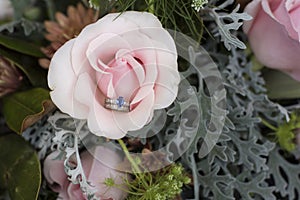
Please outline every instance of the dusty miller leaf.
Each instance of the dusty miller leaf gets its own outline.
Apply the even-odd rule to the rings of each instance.
[[[266,178],[266,172],[262,172],[254,175],[249,174],[249,172],[244,173],[246,174],[242,174],[238,176],[236,181],[233,183],[234,187],[238,187],[239,189],[239,193],[242,199],[248,200],[261,199],[275,200],[276,198],[273,192],[275,188],[276,187],[266,187],[264,182]],[[249,177],[251,177],[250,181]]]
[[[266,157],[273,151],[275,144],[269,141],[261,134],[260,125],[260,116],[263,115],[272,120],[282,121],[285,117],[286,112],[278,108],[278,104],[273,103],[267,98],[263,80],[258,72],[251,71],[251,63],[247,62],[246,55],[241,51],[233,49],[230,56],[229,54],[225,59],[223,55],[214,54],[223,76],[223,83],[226,89],[227,97],[227,107],[228,113],[225,122],[225,128],[217,144],[209,153],[206,157],[199,159],[198,155],[194,153],[197,151],[187,151],[183,158],[182,162],[190,169],[193,175],[194,184],[194,199],[200,199],[204,198],[209,199],[235,199],[239,198],[238,194],[242,194],[244,199],[273,199],[275,198],[273,193],[275,189],[274,185],[269,185],[267,181],[269,168]],[[214,180],[221,180],[226,177],[233,181],[230,181],[217,183],[213,181],[202,181],[206,175]],[[204,103],[204,97],[203,92],[199,93]],[[196,73],[195,70],[188,70],[190,74]],[[246,188],[253,193],[246,193]],[[199,91],[205,91],[202,87]],[[207,116],[204,116],[204,122]]]
[[[81,189],[86,195],[89,200],[95,200],[99,199],[95,195],[96,189],[90,185],[88,181],[82,166],[80,157],[79,153],[81,141],[80,138],[85,135],[90,134],[85,120],[81,120],[75,119],[65,114],[57,112],[49,118],[49,122],[51,123],[55,130],[55,136],[53,139],[53,145],[57,147],[55,148],[65,154],[66,159],[64,160],[64,164],[66,172],[69,177],[69,180],[74,184],[80,184]],[[77,163],[75,167],[70,165],[71,157],[75,158]]]
[[[251,20],[252,18],[251,16],[246,13],[238,13],[238,11],[240,7],[238,4],[235,9],[230,13],[222,13],[217,12],[220,8],[216,7],[216,8],[211,9],[211,15],[215,21],[217,25],[218,29],[217,28],[218,34],[221,38],[221,41],[223,41],[225,46],[229,51],[230,49],[235,48],[246,49],[246,45],[240,40],[236,37],[232,31],[237,31],[243,23],[239,21],[246,20]],[[225,2],[225,3],[221,5],[221,8],[225,7],[227,2]],[[230,23],[226,23],[229,19]]]
[[[289,162],[279,153],[280,149],[276,148],[275,150],[270,153],[269,158],[268,164],[269,168],[268,174],[273,181],[274,181],[275,191],[280,193],[282,197],[288,197],[288,199],[295,199],[298,194],[299,196],[300,188],[300,181],[299,177],[300,171],[300,165],[299,163],[295,164],[293,164]]]
[[[43,30],[43,26],[41,23],[28,20],[28,19],[21,18],[21,19],[14,21],[10,22],[0,26],[0,32],[6,30],[10,33],[12,33],[14,32],[16,28],[21,27],[24,31],[25,36],[29,36],[32,33],[36,31],[41,33]]]

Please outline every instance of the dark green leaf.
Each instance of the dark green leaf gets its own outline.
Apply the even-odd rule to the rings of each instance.
[[[293,79],[289,76],[279,71],[275,70],[268,69],[264,69],[263,71],[263,75],[265,79],[266,83],[266,87],[268,91],[268,96],[273,99],[284,99],[299,98],[300,96],[300,82],[297,81]]]
[[[39,162],[37,155],[33,149],[27,144],[25,140],[21,137],[15,134],[8,134],[10,135],[0,136],[0,160],[1,158],[0,167],[0,188],[8,190],[9,195],[12,200],[33,200],[37,199],[38,194],[41,182],[41,170]]]
[[[54,109],[54,106],[50,99],[49,95],[49,91],[41,88],[35,88],[33,89],[12,94],[3,98],[3,114],[9,127],[14,131],[20,134],[24,130],[28,127],[33,124],[37,121],[42,118],[42,116]]]
[[[38,87],[38,86],[47,87],[46,78],[46,73],[48,73],[39,66],[34,58],[8,50],[3,49],[5,48],[0,48],[0,55],[1,55],[9,60],[15,64],[28,78],[32,85]]]
[[[39,47],[35,45],[24,40],[22,40],[15,38],[10,37],[2,35],[0,35],[0,44],[8,48],[24,54],[36,57],[44,57],[44,54],[41,52]]]

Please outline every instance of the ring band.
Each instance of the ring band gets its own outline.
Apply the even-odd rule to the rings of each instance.
[[[129,112],[130,110],[130,103],[126,102],[123,97],[122,98],[121,96],[116,99],[114,99],[106,98],[104,103],[104,107],[108,109],[122,112]]]

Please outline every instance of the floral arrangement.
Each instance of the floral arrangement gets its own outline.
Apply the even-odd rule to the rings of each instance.
[[[300,85],[300,0],[224,0],[189,0],[185,1],[165,0],[21,0],[0,0],[0,96],[1,100],[0,125],[0,200],[38,199],[43,200],[59,199],[68,200],[165,200],[212,199],[216,200],[243,199],[298,199],[300,194],[300,117],[299,113]]]

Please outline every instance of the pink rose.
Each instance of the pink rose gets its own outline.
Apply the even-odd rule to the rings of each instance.
[[[126,198],[127,194],[119,189],[112,187],[108,187],[104,184],[105,178],[112,178],[116,184],[122,184],[125,174],[117,171],[107,166],[96,159],[95,160],[89,152],[83,152],[81,155],[81,160],[84,171],[89,183],[94,186],[97,190],[96,196],[100,197],[102,199],[106,199],[121,200]],[[79,184],[74,184],[69,181],[67,176],[64,170],[64,161],[56,159],[58,155],[58,152],[53,152],[45,159],[44,164],[44,175],[49,184],[53,191],[59,193],[59,197],[65,200],[87,200],[86,196],[81,191]],[[108,161],[110,165],[114,164],[115,169],[121,161],[121,158],[114,152],[106,148],[98,146],[94,149],[94,153],[95,157],[100,156],[104,159]]]
[[[244,31],[248,36],[250,44],[257,58],[260,62],[268,67],[281,70],[300,82],[300,7],[300,0],[254,0],[246,6],[245,11],[253,17],[253,20],[244,23]]]
[[[76,38],[69,41],[58,50],[53,57],[49,68],[48,81],[49,87],[53,90],[50,94],[53,101],[60,110],[76,118],[87,119],[89,128],[95,135],[116,139],[125,136],[128,131],[138,130],[147,124],[152,118],[154,110],[168,107],[176,98],[180,79],[177,67],[177,53],[174,41],[168,32],[162,26],[160,22],[154,15],[144,12],[128,11],[130,12],[108,14],[95,23],[87,26],[82,31]],[[130,112],[113,111],[104,107],[105,98],[115,100],[122,96],[126,102],[130,102]]]

